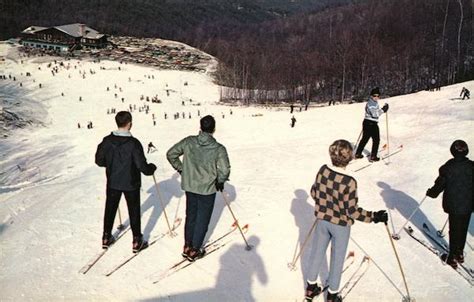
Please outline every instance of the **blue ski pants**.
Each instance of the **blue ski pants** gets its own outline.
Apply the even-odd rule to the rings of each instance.
[[[331,244],[330,260],[328,280],[321,280],[323,285],[329,285],[329,292],[338,292],[340,284],[343,266],[347,250],[348,243],[350,236],[350,226],[342,226],[331,223],[325,220],[319,220],[317,224],[313,239],[313,243],[310,258],[310,267],[307,274],[307,281],[315,281],[320,273],[321,267],[326,257],[326,252],[330,242]]]
[[[206,234],[208,230],[208,227],[213,211],[216,193],[208,195],[203,195],[190,192],[186,192],[186,208],[185,231],[185,246],[190,246],[197,249],[201,248]]]

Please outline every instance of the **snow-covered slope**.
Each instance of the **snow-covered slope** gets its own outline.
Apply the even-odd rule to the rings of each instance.
[[[291,114],[285,110],[217,106],[218,88],[207,74],[161,70],[106,61],[98,63],[77,60],[63,61],[64,67],[53,64],[46,67],[53,59],[19,58],[13,47],[1,44],[0,55],[8,59],[0,63],[0,73],[17,77],[13,80],[0,80],[0,90],[6,95],[6,87],[14,87],[19,106],[45,125],[16,130],[0,142],[0,301],[302,301],[309,250],[290,272],[286,264],[292,261],[296,247],[301,245],[314,220],[313,203],[309,191],[320,165],[329,163],[328,145],[340,137],[355,142],[361,130],[364,103],[315,108],[294,114],[297,120],[295,128],[290,127]],[[146,155],[149,161],[159,166],[155,173],[168,216],[185,218],[185,199],[179,185],[180,179],[165,159],[166,150],[186,135],[197,134],[199,127],[198,110],[201,116],[213,113],[217,120],[216,139],[227,147],[232,165],[231,180],[224,189],[230,194],[231,206],[242,225],[249,223],[248,242],[256,247],[250,253],[237,233],[233,241],[220,250],[155,285],[153,282],[168,267],[179,260],[183,242],[183,227],[179,229],[177,238],[165,237],[108,278],[103,275],[131,253],[131,234],[128,233],[85,275],[77,272],[100,250],[106,174],[93,163],[96,146],[106,134],[115,129],[114,114],[107,114],[107,109],[126,110],[135,106],[132,132],[146,146],[151,140],[159,150]],[[389,119],[390,149],[403,144],[403,151],[391,157],[389,163],[380,162],[354,174],[358,181],[360,206],[369,210],[389,209],[392,219],[388,227],[398,230],[422,199],[436,177],[438,167],[450,158],[449,147],[453,140],[463,138],[474,149],[474,102],[458,100],[462,85],[474,91],[474,81],[442,88],[440,92],[423,91],[382,101],[390,104]],[[365,253],[370,255],[372,261],[367,273],[348,295],[346,301],[401,301],[406,292],[385,225],[357,223],[353,226],[349,249],[355,251],[355,264],[343,275],[343,283],[353,272]],[[468,282],[405,234],[395,243],[407,278],[410,293],[417,301],[470,301],[474,293]],[[147,239],[168,230],[152,177],[142,177],[142,230]],[[413,219],[413,226],[420,228],[424,221],[437,230],[441,229],[447,217],[441,209],[441,198],[427,199]],[[209,236],[216,237],[225,232],[234,221],[221,196],[218,195]],[[474,264],[474,223],[471,221],[465,260],[472,268]],[[382,145],[387,142],[385,118],[380,119]],[[139,98],[158,96],[162,103],[147,102]],[[128,224],[125,202],[120,205],[124,223]],[[150,112],[138,111],[141,106],[149,105]],[[59,72],[53,76],[50,69],[56,65]],[[363,166],[363,159],[349,167]],[[175,121],[174,113],[186,114]],[[94,129],[85,126],[91,120]]]

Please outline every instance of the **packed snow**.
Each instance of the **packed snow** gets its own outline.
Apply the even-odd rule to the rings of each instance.
[[[365,103],[346,104],[327,107],[310,106],[306,112],[297,106],[291,115],[287,107],[226,106],[218,103],[219,90],[209,73],[162,70],[117,62],[37,57],[20,57],[16,46],[0,43],[0,73],[8,77],[0,82],[0,101],[4,110],[10,111],[31,122],[27,127],[2,133],[0,146],[0,301],[302,301],[311,246],[311,239],[292,272],[289,267],[314,222],[313,202],[309,193],[320,165],[330,163],[328,147],[336,138],[355,142],[361,130]],[[213,114],[217,122],[216,139],[227,148],[232,168],[230,180],[224,187],[232,209],[241,225],[249,224],[246,240],[255,248],[246,252],[244,240],[237,231],[227,238],[232,240],[221,249],[158,283],[152,284],[166,269],[181,259],[183,240],[183,224],[178,228],[176,237],[166,236],[109,277],[103,276],[132,253],[132,232],[126,233],[86,275],[78,271],[100,251],[105,197],[105,170],[94,165],[94,156],[98,142],[116,128],[113,111],[128,110],[133,107],[132,134],[140,140],[146,152],[150,140],[158,149],[146,155],[149,162],[157,164],[158,194],[152,177],[142,176],[142,232],[147,239],[168,231],[159,196],[170,220],[185,217],[185,197],[180,188],[180,178],[166,160],[165,153],[175,143],[186,136],[199,133],[199,115]],[[438,168],[451,157],[449,147],[455,139],[464,139],[474,151],[474,106],[472,100],[460,100],[459,94],[463,85],[474,92],[474,81],[449,86],[437,91],[425,91],[380,100],[390,104],[390,111],[380,119],[381,145],[389,143],[390,152],[402,145],[403,151],[353,174],[358,181],[360,206],[368,210],[389,209],[388,233],[385,225],[356,222],[352,228],[349,250],[355,251],[355,261],[342,276],[342,284],[354,273],[366,252],[371,260],[367,272],[346,297],[345,301],[401,301],[407,294],[389,235],[398,231],[423,198],[437,176]],[[400,240],[394,242],[403,267],[411,297],[419,301],[472,301],[474,291],[467,281],[402,231]],[[416,229],[426,223],[435,230],[441,230],[448,216],[442,211],[441,196],[436,199],[427,198],[409,224]],[[218,194],[207,238],[216,238],[228,230],[234,220],[222,197]],[[472,268],[474,264],[474,223],[471,219],[466,249],[466,265]],[[120,206],[123,223],[128,226],[127,205],[123,201]],[[347,167],[352,171],[366,164],[366,159],[361,159]],[[293,114],[297,120],[294,129],[289,126]],[[147,97],[159,99],[161,103],[146,101]],[[325,301],[322,295],[314,301]]]

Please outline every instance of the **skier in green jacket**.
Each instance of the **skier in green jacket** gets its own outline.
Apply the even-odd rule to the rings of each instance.
[[[201,131],[198,135],[186,137],[169,149],[167,153],[167,159],[176,171],[181,174],[181,187],[186,193],[185,241],[182,255],[190,261],[193,261],[204,256],[205,251],[202,247],[203,241],[205,237],[213,210],[216,192],[224,190],[224,183],[228,178],[230,174],[230,165],[226,149],[224,146],[217,142],[213,136],[215,129],[215,120],[212,116],[208,115],[200,120]],[[184,160],[179,159],[182,155]]]

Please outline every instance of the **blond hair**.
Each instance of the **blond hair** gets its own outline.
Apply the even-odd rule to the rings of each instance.
[[[353,149],[351,145],[348,141],[342,139],[334,141],[330,146],[329,149],[329,154],[333,165],[337,167],[344,167],[348,165],[349,163],[353,158]]]

